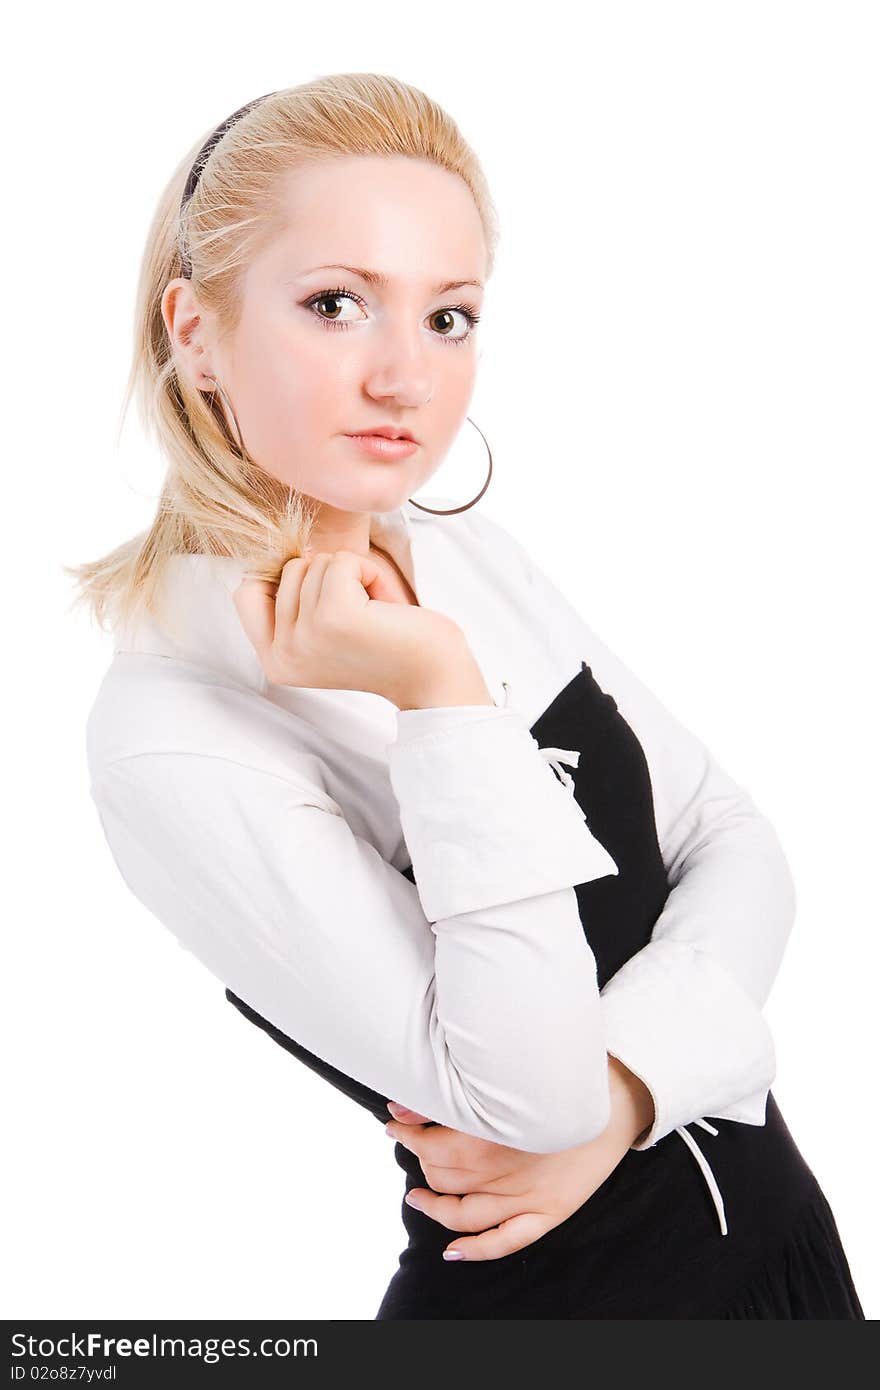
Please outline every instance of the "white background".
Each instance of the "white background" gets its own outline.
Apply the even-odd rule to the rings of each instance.
[[[482,161],[501,217],[501,245],[482,320],[480,378],[470,411],[492,445],[496,474],[481,507],[527,545],[597,631],[749,790],[775,824],[797,880],[797,923],[767,1011],[778,1049],[777,1102],[833,1208],[867,1317],[880,1313],[877,1206],[877,719],[878,229],[878,7],[859,3],[465,4],[197,5],[180,1],[147,7],[53,7],[18,22],[5,113],[5,407],[7,932],[3,1018],[6,1107],[4,1317],[373,1318],[405,1240],[398,1209],[405,1182],[380,1125],[241,1018],[216,982],[129,893],[113,865],[89,796],[83,726],[112,645],[83,614],[66,611],[72,591],[59,566],[100,556],[149,523],[164,467],[130,419],[117,442],[139,256],[159,190],[190,143],[251,97],[333,71],[385,71],[424,89],[452,114]],[[429,491],[467,501],[483,484],[486,454],[468,425]]]

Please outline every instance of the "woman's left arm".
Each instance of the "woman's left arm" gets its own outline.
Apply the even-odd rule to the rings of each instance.
[[[658,843],[670,888],[650,941],[618,970],[601,991],[612,1113],[607,1131],[589,1144],[555,1154],[533,1155],[500,1147],[424,1122],[427,1117],[399,1109],[387,1132],[418,1154],[429,1185],[410,1194],[423,1211],[451,1231],[468,1233],[446,1248],[470,1259],[494,1259],[526,1247],[588,1200],[629,1149],[646,1150],[676,1128],[708,1116],[755,1125],[765,1124],[767,1096],[776,1071],[773,1038],[761,1011],[775,979],[794,922],[795,892],[791,871],[772,824],[707,749],[600,640],[556,586],[505,529],[482,514],[471,519],[489,554],[495,553],[507,576],[522,565],[526,623],[546,647],[549,665],[567,667],[573,677],[584,661],[640,741],[650,773]]]
[[[525,568],[526,618],[553,660],[566,659],[574,675],[583,660],[641,742],[650,772],[658,842],[671,890],[648,943],[622,966],[601,991],[607,1050],[647,1086],[654,1102],[654,1123],[631,1146],[645,1150],[678,1126],[709,1116],[762,1126],[776,1066],[772,1036],[761,1011],[776,976],[795,919],[795,890],[790,869],[773,826],[747,792],[719,766],[707,747],[676,718],[588,626],[574,607],[506,530],[482,515],[476,523],[511,565],[510,546]]]

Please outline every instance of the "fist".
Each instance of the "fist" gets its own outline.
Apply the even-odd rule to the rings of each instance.
[[[284,565],[277,586],[266,581],[245,579],[232,596],[240,621],[257,654],[269,682],[307,688],[363,690],[375,693],[399,704],[459,650],[464,636],[453,620],[440,613],[391,600],[391,589],[378,564],[369,556],[344,549],[289,559]]]

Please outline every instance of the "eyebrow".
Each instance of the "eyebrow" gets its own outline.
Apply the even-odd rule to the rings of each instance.
[[[301,273],[307,275],[319,270],[341,269],[358,276],[369,284],[379,287],[387,287],[390,282],[389,277],[377,271],[355,266],[339,264],[314,267]],[[473,286],[483,290],[483,284],[477,280],[464,279],[443,282],[433,287],[430,292],[433,295],[442,294],[452,290],[467,286]]]

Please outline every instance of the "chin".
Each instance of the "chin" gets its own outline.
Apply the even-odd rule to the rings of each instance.
[[[417,487],[422,485],[411,480],[402,480],[402,474],[392,467],[385,466],[388,471],[383,478],[361,479],[343,492],[333,495],[312,494],[321,504],[343,512],[359,513],[370,512],[393,512],[400,509]]]

